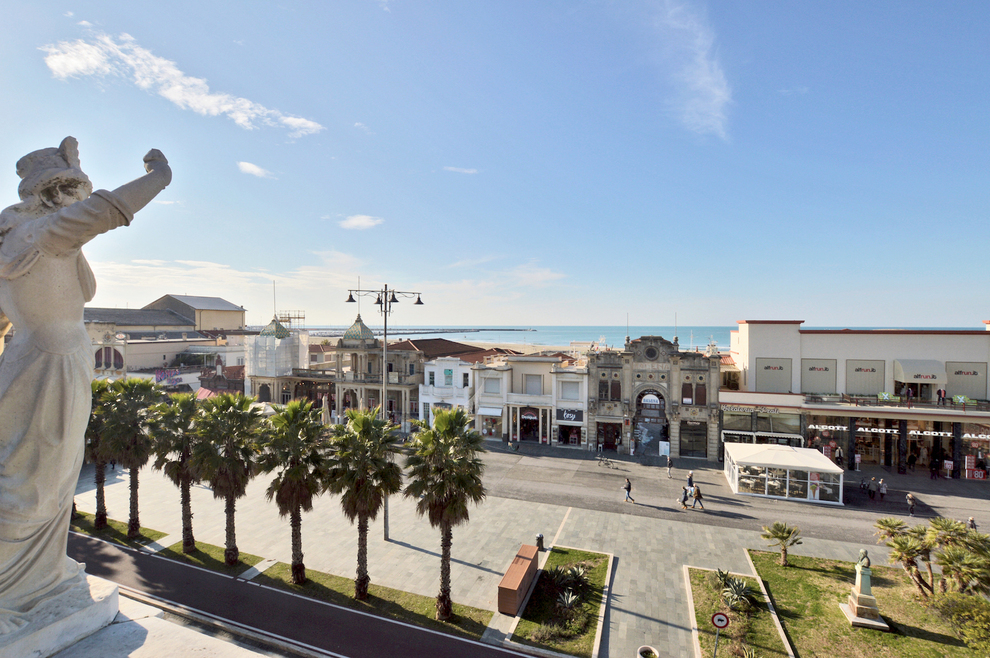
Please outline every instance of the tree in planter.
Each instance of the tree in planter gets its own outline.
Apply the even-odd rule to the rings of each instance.
[[[182,525],[182,552],[191,553],[196,550],[192,526],[191,493],[191,485],[200,481],[192,466],[192,454],[195,443],[202,439],[196,434],[195,423],[199,410],[195,394],[173,394],[168,401],[159,404],[156,413],[157,418],[152,428],[156,458],[153,464],[154,469],[163,471],[166,477],[180,489]]]
[[[394,461],[400,447],[400,439],[394,434],[396,426],[379,417],[379,408],[369,410],[347,409],[347,424],[335,426],[331,440],[332,449],[329,473],[324,488],[334,494],[341,494],[341,508],[352,524],[357,519],[358,527],[358,560],[354,597],[363,601],[367,596],[370,579],[367,568],[367,541],[369,520],[374,520],[381,509],[387,496],[398,493],[402,486],[402,468]]]
[[[119,380],[110,385],[102,397],[104,424],[101,442],[103,455],[108,459],[113,459],[123,467],[129,469],[130,504],[127,537],[131,539],[138,537],[140,528],[138,498],[140,469],[149,461],[152,453],[152,441],[149,430],[154,421],[155,406],[161,399],[163,394],[158,386],[149,379],[129,378],[124,380]]]
[[[107,513],[105,499],[105,485],[107,460],[104,455],[105,449],[102,440],[105,419],[103,399],[110,385],[108,380],[93,380],[91,384],[92,400],[92,409],[85,435],[85,444],[86,460],[94,464],[94,481],[96,488],[96,507],[94,519],[94,527],[98,530],[107,527]]]
[[[293,400],[269,419],[268,426],[264,432],[258,464],[261,471],[267,473],[278,471],[266,491],[268,501],[275,500],[281,517],[289,516],[291,529],[291,577],[294,584],[300,585],[306,582],[305,567],[303,559],[301,527],[302,513],[313,510],[313,501],[326,477],[328,465],[328,447],[323,438],[325,428],[321,421],[321,411],[312,409],[311,402]]]
[[[238,563],[239,553],[236,543],[235,524],[236,499],[245,496],[247,484],[256,472],[257,439],[261,417],[260,411],[252,407],[253,399],[239,393],[235,394],[224,393],[202,402],[203,412],[196,425],[196,432],[203,439],[194,446],[192,454],[192,467],[201,479],[209,483],[213,490],[214,498],[225,500],[226,533],[224,559],[228,567]]]
[[[452,602],[450,596],[450,564],[453,527],[469,521],[468,502],[480,503],[487,495],[481,479],[485,466],[477,455],[484,450],[482,436],[470,428],[470,417],[460,408],[440,411],[435,412],[433,427],[417,432],[411,441],[414,451],[406,461],[411,479],[404,492],[405,496],[417,499],[417,513],[427,516],[432,527],[441,529],[441,560],[440,589],[436,604],[436,619],[446,622],[452,615]]]
[[[787,556],[788,548],[792,546],[801,544],[800,530],[796,527],[789,526],[785,523],[777,521],[770,526],[763,526],[763,532],[760,536],[764,539],[770,541],[770,546],[778,546],[781,552],[780,565],[786,567],[788,566]]]

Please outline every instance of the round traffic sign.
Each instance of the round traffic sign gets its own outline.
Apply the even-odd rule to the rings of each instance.
[[[711,619],[714,626],[720,629],[726,628],[729,624],[729,619],[726,614],[722,613],[715,613]]]

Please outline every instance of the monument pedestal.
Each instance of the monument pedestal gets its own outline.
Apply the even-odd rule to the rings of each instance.
[[[26,613],[19,616],[25,623],[21,628],[0,636],[0,658],[47,658],[110,624],[118,613],[118,588],[116,584],[93,576],[86,575],[82,581],[70,589],[42,602]]]
[[[852,626],[870,628],[877,630],[889,631],[889,627],[880,615],[876,600],[872,595],[871,582],[871,571],[868,559],[861,558],[861,562],[856,565],[856,582],[846,603],[838,605],[850,622]],[[860,552],[865,555],[865,551]]]

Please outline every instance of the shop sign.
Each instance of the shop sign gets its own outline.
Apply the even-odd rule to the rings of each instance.
[[[575,410],[558,408],[556,411],[556,420],[560,421],[583,422],[583,410]]]
[[[953,469],[954,465],[954,462],[949,460],[945,460],[944,462],[943,460],[943,468],[948,471]]]
[[[962,438],[967,439],[990,440],[990,435],[986,434],[977,434],[965,433]],[[972,446],[976,448],[976,445]]]
[[[849,429],[845,426],[835,425],[810,425],[806,428],[810,430],[833,431],[846,431]]]
[[[722,411],[731,412],[739,412],[750,413],[754,412],[770,414],[782,414],[780,408],[759,406],[748,406],[724,404],[720,406]]]
[[[538,417],[536,413],[531,411],[525,411],[520,414],[520,418],[524,420],[538,420]]]
[[[971,442],[971,447],[974,449],[978,449],[980,446],[981,445],[977,442]]]
[[[857,428],[857,431],[860,432],[882,434],[899,434],[899,430],[897,429],[879,428],[867,427],[865,428]]]
[[[833,440],[834,441],[830,441],[829,446],[834,449],[835,448],[837,447],[837,442]]]
[[[952,437],[952,432],[927,431],[912,430],[908,432],[909,435],[920,436],[947,437]]]

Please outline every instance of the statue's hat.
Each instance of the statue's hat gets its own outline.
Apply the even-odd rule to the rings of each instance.
[[[77,140],[70,136],[64,139],[58,148],[44,148],[25,155],[16,163],[16,173],[22,179],[18,188],[19,197],[24,200],[48,187],[65,182],[81,182],[87,189],[87,195],[92,192],[92,184],[86,174],[81,170]]]

